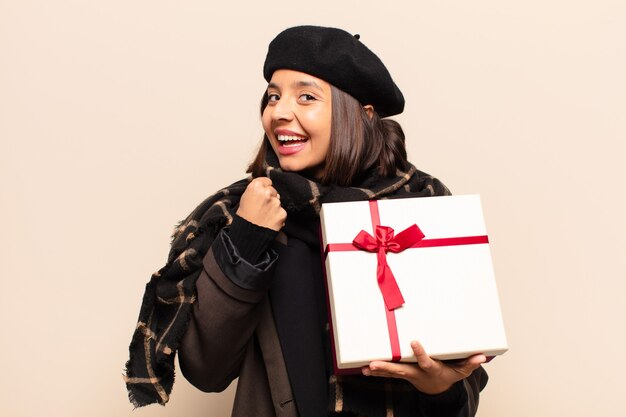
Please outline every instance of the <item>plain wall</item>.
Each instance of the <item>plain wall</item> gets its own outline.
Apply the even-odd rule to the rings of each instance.
[[[240,178],[262,134],[257,107],[265,85],[261,70],[268,42],[282,29],[299,23],[338,26],[356,34],[384,60],[407,99],[406,112],[397,118],[405,129],[410,157],[417,167],[442,179],[456,194],[481,193],[511,351],[486,366],[492,379],[481,397],[480,417],[626,415],[624,344],[626,340],[626,236],[624,184],[626,177],[626,3],[622,0],[418,1],[223,2],[191,1],[0,0],[0,284],[1,367],[0,412],[3,416],[131,416],[122,374],[146,281],[165,262],[171,228],[209,194]],[[201,394],[179,375],[169,404],[136,410],[132,416],[228,416],[234,387],[221,394]]]

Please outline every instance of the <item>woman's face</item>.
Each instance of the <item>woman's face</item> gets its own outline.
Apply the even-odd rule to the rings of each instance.
[[[262,119],[263,127],[272,147],[279,159],[281,168],[286,171],[307,171],[314,177],[319,178],[323,174],[325,159],[330,147],[331,121],[332,117],[331,88],[329,83],[308,74],[291,70],[277,70],[273,74],[267,89],[268,104],[263,112]]]

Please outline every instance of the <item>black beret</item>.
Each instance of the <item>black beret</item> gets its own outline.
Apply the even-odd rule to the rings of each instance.
[[[371,104],[381,118],[401,113],[404,108],[404,97],[381,60],[359,40],[359,35],[353,36],[342,29],[313,26],[299,26],[284,30],[270,43],[263,70],[264,78],[269,82],[275,70],[282,69],[290,69],[306,73],[322,79],[353,96],[363,105]]]

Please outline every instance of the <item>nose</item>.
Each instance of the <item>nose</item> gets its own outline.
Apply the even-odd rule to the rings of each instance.
[[[273,107],[272,112],[272,118],[274,121],[285,120],[292,120],[294,116],[293,107],[291,100],[287,97],[283,97],[277,101]]]

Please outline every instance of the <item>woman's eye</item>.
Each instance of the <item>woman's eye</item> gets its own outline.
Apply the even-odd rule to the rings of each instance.
[[[267,97],[269,102],[274,102],[279,100],[279,95],[275,93],[268,93]]]
[[[309,101],[313,101],[317,99],[313,96],[309,94],[302,94],[300,97],[302,101],[308,102]]]

